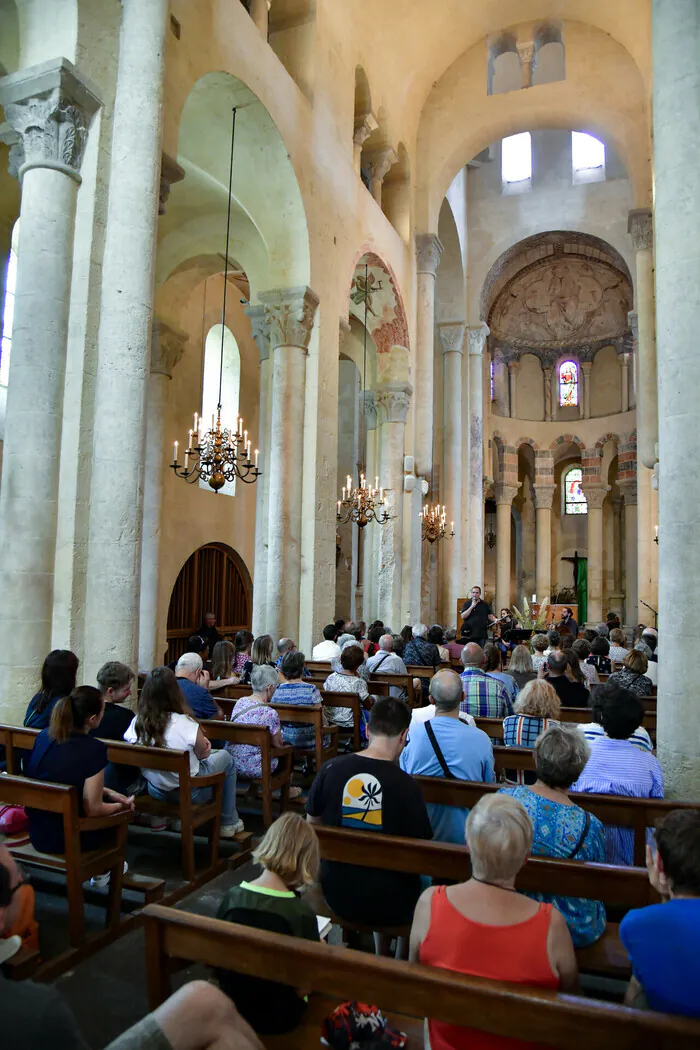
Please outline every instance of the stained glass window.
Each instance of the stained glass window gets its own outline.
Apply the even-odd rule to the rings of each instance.
[[[490,362],[490,398],[492,402],[495,398],[495,390],[494,367],[494,363],[492,359]]]
[[[561,364],[559,370],[559,402],[560,406],[578,406],[578,366],[575,361],[568,360]]]
[[[2,314],[2,340],[0,350],[0,385],[7,386],[9,377],[9,370],[13,323],[17,266],[17,249],[19,234],[19,219],[15,224],[12,236],[10,253],[7,265],[5,288],[5,296]]]
[[[582,477],[582,469],[579,467],[573,467],[565,474],[564,485],[565,496],[564,503],[564,509],[566,514],[587,514],[587,503],[586,498],[581,487]]]

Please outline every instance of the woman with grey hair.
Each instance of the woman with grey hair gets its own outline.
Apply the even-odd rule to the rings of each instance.
[[[412,626],[412,639],[406,643],[402,657],[407,667],[411,665],[438,668],[441,662],[441,657],[437,645],[427,640],[428,629],[425,624],[417,623]],[[420,678],[424,703],[428,703],[429,686],[430,682],[429,678]]]
[[[536,784],[502,789],[501,794],[507,794],[518,800],[527,810],[534,828],[532,855],[605,863],[605,839],[601,821],[573,803],[569,796],[569,789],[583,771],[590,755],[590,747],[576,725],[552,724],[536,740],[533,752],[537,776]],[[533,899],[552,902],[565,918],[575,947],[589,946],[600,938],[605,930],[606,918],[603,904],[597,901],[532,893]]]
[[[483,796],[472,809],[466,822],[466,840],[471,862],[471,879],[456,885],[431,887],[422,894],[416,907],[410,938],[410,960],[478,977],[570,993],[578,992],[578,969],[571,938],[564,920],[552,904],[536,902],[515,891],[515,879],[532,849],[532,824],[522,804],[500,793]],[[481,1033],[428,1020],[430,1047],[457,1047],[497,1045]]]
[[[237,701],[230,718],[231,722],[240,725],[254,725],[268,728],[272,738],[271,743],[273,747],[280,747],[284,745],[279,714],[269,705],[278,685],[278,671],[266,663],[256,664],[252,667],[251,678],[252,694]],[[239,778],[248,779],[259,779],[262,775],[262,763],[261,748],[250,744],[227,744],[226,748],[233,757]],[[297,797],[302,789],[291,787],[289,798]],[[274,757],[271,761],[271,772],[277,768],[278,760]]]

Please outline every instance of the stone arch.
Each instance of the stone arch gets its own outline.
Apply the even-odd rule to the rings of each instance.
[[[534,451],[538,451],[540,447],[538,443],[532,438],[528,437],[521,437],[515,442],[515,447],[519,450],[522,445],[529,445]]]
[[[366,247],[356,254],[348,284],[349,314],[364,325],[364,306],[365,264],[367,268],[370,298],[368,305],[368,330],[376,349],[376,381],[378,386],[389,383],[408,384],[410,380],[410,349],[407,318],[402,296],[392,267],[373,250]]]
[[[573,444],[578,447],[582,455],[585,453],[585,444],[577,435],[570,433],[566,433],[555,438],[550,445],[550,451],[556,451],[564,444]]]
[[[487,87],[487,93],[491,95],[498,94],[520,89],[522,85],[521,63],[517,48],[517,39],[514,33],[505,31],[492,38],[488,44]]]
[[[532,82],[533,86],[564,80],[566,76],[566,63],[565,48],[561,25],[550,22],[543,22],[536,26],[533,33],[534,47],[534,52]]]
[[[596,441],[595,448],[598,449],[602,449],[605,444],[609,441],[614,441],[618,446],[621,442],[621,437],[613,432],[608,432],[603,435]]]

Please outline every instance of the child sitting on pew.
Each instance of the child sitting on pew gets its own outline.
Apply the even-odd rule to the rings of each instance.
[[[316,914],[296,891],[314,883],[319,867],[319,849],[317,837],[312,827],[296,814],[287,812],[273,823],[253,854],[253,859],[263,867],[262,875],[250,882],[245,881],[227,891],[219,907],[218,918],[232,922],[314,941],[320,940]],[[217,974],[221,988],[231,997],[243,1016],[258,1033],[276,1034],[290,1031],[302,1021],[307,1001],[292,987],[223,969]]]

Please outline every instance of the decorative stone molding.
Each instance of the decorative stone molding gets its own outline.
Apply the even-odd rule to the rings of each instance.
[[[159,201],[159,215],[165,215],[167,208],[167,203],[170,193],[172,185],[183,180],[185,176],[185,170],[171,157],[167,153],[162,153],[160,178]]]
[[[591,485],[584,482],[581,486],[587,501],[589,510],[593,510],[602,509],[605,498],[610,490],[610,487],[606,485]]]
[[[484,323],[474,326],[467,327],[469,352],[470,355],[482,355],[489,332],[489,327]]]
[[[630,234],[635,252],[642,250],[647,250],[653,248],[653,222],[651,209],[642,208],[630,211],[628,215],[628,233]]]
[[[17,135],[17,141],[11,146],[10,170],[21,179],[26,171],[38,167],[58,170],[78,181],[90,122],[101,103],[95,89],[79,75],[73,65],[62,57],[21,71],[0,79],[0,103],[4,108],[6,120]]]
[[[258,349],[261,362],[268,359],[270,351],[269,336],[266,323],[266,310],[264,305],[259,304],[244,306],[244,312],[250,320],[252,335]]]
[[[437,326],[443,353],[456,352],[462,354],[463,350],[465,330],[466,327],[464,322],[452,322],[448,323],[441,323]]]
[[[495,500],[497,504],[506,505],[511,505],[520,487],[520,483],[511,485],[503,482],[496,482],[494,486]]]
[[[631,505],[636,506],[637,504],[637,484],[636,479],[632,479],[621,481],[618,477],[618,487],[624,501],[625,506]]]
[[[417,274],[425,273],[435,276],[443,250],[443,245],[436,234],[426,233],[415,235],[417,266]]]
[[[174,328],[155,317],[152,324],[150,373],[163,375],[170,379],[174,369],[182,358],[189,336],[187,332]]]
[[[522,88],[529,88],[532,84],[532,79],[533,65],[535,54],[535,45],[533,40],[528,42],[519,42],[515,45],[520,59],[522,72]]]
[[[507,363],[508,369],[510,374],[517,374],[520,368],[520,361],[516,360],[512,360]]]
[[[376,117],[370,112],[357,118],[354,125],[353,142],[355,148],[361,150],[364,143],[369,137],[379,126]]]
[[[370,191],[375,200],[381,205],[381,194],[383,182],[390,169],[398,161],[398,155],[392,146],[365,152],[365,168],[369,177]]]
[[[538,510],[544,509],[551,510],[552,508],[554,492],[554,485],[535,485],[533,488],[535,509]]]
[[[484,501],[488,498],[488,494],[491,490],[494,483],[494,479],[487,475],[482,475],[482,493]]]
[[[361,411],[364,415],[366,430],[375,430],[377,425],[377,408],[374,391],[365,390],[359,393]]]
[[[268,334],[270,350],[274,351],[278,347],[297,347],[307,352],[316,311],[320,300],[308,286],[286,289],[275,289],[260,293],[259,298],[265,309],[265,327]]]
[[[406,423],[410,404],[411,387],[382,388],[375,392],[375,400],[379,425],[386,423]]]
[[[632,334],[635,347],[636,348],[638,341],[638,315],[637,311],[628,311],[627,318]]]

